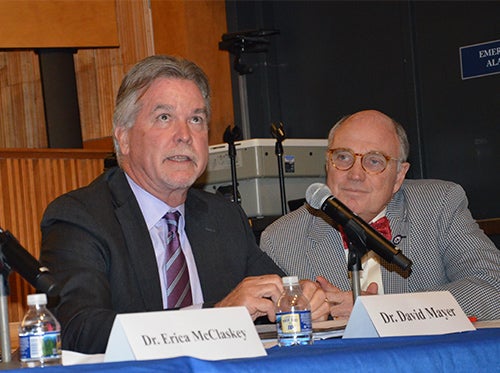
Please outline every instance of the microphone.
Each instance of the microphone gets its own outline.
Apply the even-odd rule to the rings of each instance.
[[[314,183],[307,188],[306,193],[306,201],[312,208],[320,210],[333,219],[339,224],[348,232],[353,232],[365,247],[372,250],[387,261],[398,265],[401,269],[406,270],[412,265],[411,260],[404,256],[402,252],[389,241],[373,228],[332,195],[330,189],[325,185],[321,183]]]
[[[43,266],[27,251],[21,246],[17,240],[9,231],[5,231],[0,228],[0,268],[2,272],[9,273],[10,269],[14,269],[18,273],[34,287],[39,291],[45,293],[49,296],[57,296],[59,293],[59,287],[57,283],[50,273],[48,268]]]
[[[273,123],[271,125],[271,133],[274,138],[279,142],[281,142],[285,140],[286,139],[286,135],[284,129],[283,123],[281,121],[279,124]]]

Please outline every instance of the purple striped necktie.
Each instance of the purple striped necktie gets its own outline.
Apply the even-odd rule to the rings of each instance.
[[[192,297],[190,285],[189,274],[185,257],[182,251],[178,231],[178,225],[180,214],[178,211],[169,211],[164,217],[167,223],[166,249],[167,251],[165,267],[166,274],[167,298],[168,308],[179,308],[188,306],[192,304]]]

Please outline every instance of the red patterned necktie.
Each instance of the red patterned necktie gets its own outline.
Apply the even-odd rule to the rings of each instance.
[[[167,288],[167,298],[168,308],[179,308],[188,306],[192,304],[192,297],[190,285],[189,274],[185,257],[182,251],[178,231],[178,225],[180,214],[178,211],[171,211],[164,215],[168,228],[166,240],[166,248],[167,252],[165,265],[167,278],[166,284]]]
[[[381,234],[388,240],[391,241],[392,237],[392,234],[388,218],[385,216],[382,217],[376,221],[371,223],[370,225]]]
[[[371,226],[381,234],[388,240],[391,241],[392,237],[392,234],[388,218],[385,215],[374,222],[370,223],[370,227]],[[348,249],[348,241],[344,231],[342,227],[341,226],[339,230],[340,232],[342,237],[343,243],[345,249]]]

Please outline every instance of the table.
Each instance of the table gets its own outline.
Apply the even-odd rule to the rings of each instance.
[[[500,372],[500,328],[487,328],[469,332],[432,336],[343,339],[334,339],[317,341],[311,346],[301,346],[282,348],[276,346],[268,350],[268,356],[252,358],[217,361],[205,361],[187,357],[159,360],[125,362],[39,368],[31,368],[28,372],[75,372],[88,371],[111,372],[221,372],[315,372],[339,371],[376,372],[392,372],[396,371],[413,372]]]

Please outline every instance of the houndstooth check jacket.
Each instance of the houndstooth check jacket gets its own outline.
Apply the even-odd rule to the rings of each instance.
[[[390,221],[394,244],[401,249],[404,255],[413,261],[411,274],[403,273],[393,265],[382,260],[382,278],[385,294],[427,291],[449,290],[457,300],[467,315],[473,315],[480,319],[500,319],[500,252],[472,218],[465,193],[462,187],[451,182],[436,180],[405,180],[401,188],[394,196],[388,205],[386,214]],[[352,289],[348,275],[346,258],[340,234],[334,227],[335,223],[321,212],[305,205],[273,222],[262,234],[260,244],[262,249],[288,274],[314,280],[320,274],[344,291]]]

